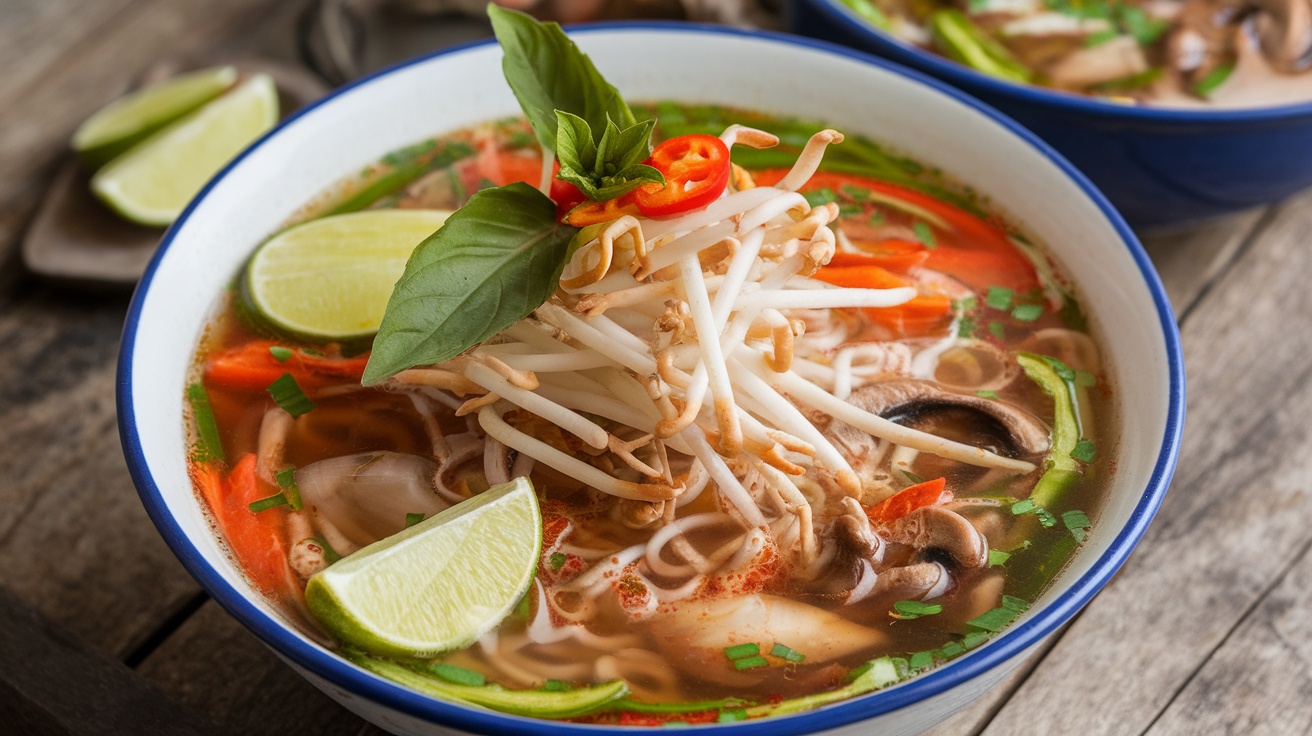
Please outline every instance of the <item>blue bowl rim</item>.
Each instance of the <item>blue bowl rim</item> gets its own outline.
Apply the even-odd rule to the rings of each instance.
[[[912,59],[953,84],[973,93],[1005,98],[1009,101],[1063,110],[1073,115],[1102,117],[1111,120],[1167,125],[1171,124],[1204,127],[1226,127],[1238,124],[1276,123],[1312,117],[1312,101],[1285,105],[1223,109],[1192,109],[1120,104],[1096,98],[993,77],[908,43],[861,20],[839,0],[788,0],[793,3],[807,4],[826,19],[876,46]],[[893,60],[904,64],[912,62],[900,58]]]
[[[690,23],[616,22],[569,28],[571,34],[646,31],[742,36],[821,51],[865,63],[919,82],[986,116],[1043,153],[1085,192],[1111,223],[1138,266],[1153,299],[1167,354],[1168,414],[1160,452],[1147,486],[1126,524],[1088,573],[1072,583],[1064,594],[972,653],[900,685],[795,715],[738,723],[691,727],[684,732],[695,734],[748,729],[759,736],[790,736],[836,728],[903,708],[954,688],[1019,655],[1060,627],[1093,598],[1125,562],[1160,506],[1176,466],[1184,420],[1184,370],[1179,334],[1167,296],[1148,256],[1126,223],[1093,184],[1054,150],[1010,118],[970,96],[920,72],[844,46],[786,34]],[[170,548],[195,579],[223,607],[275,652],[330,684],[413,717],[480,734],[494,735],[575,736],[632,732],[629,728],[555,722],[504,714],[438,700],[362,670],[336,654],[291,634],[283,621],[262,611],[226,580],[200,552],[169,513],[161,491],[149,471],[136,427],[132,389],[132,370],[138,326],[146,296],[160,262],[178,232],[210,190],[234,168],[264,144],[316,108],[358,86],[439,57],[494,43],[490,39],[455,46],[395,64],[333,90],[330,94],[291,115],[245,149],[206,184],[166,233],[134,292],[125,321],[118,364],[116,399],[120,437],[129,470],[146,511]]]

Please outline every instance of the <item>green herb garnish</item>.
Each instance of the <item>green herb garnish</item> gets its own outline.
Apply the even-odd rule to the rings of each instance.
[[[769,653],[773,656],[778,657],[794,663],[802,662],[805,659],[805,655],[788,646],[776,642]]]
[[[302,510],[302,503],[299,488],[295,480],[295,475],[296,469],[290,466],[276,471],[274,475],[275,481],[286,496],[288,503],[293,510]]]
[[[911,620],[925,616],[934,615],[942,612],[942,606],[938,604],[927,604],[920,601],[910,600],[902,600],[894,603],[894,610],[889,613],[890,617],[900,620]]]
[[[988,324],[988,331],[993,337],[999,340],[1005,340],[1005,327],[1001,322],[995,321],[990,321]]]
[[[1200,97],[1208,98],[1229,79],[1235,68],[1235,64],[1231,62],[1217,66],[1194,85],[1193,90]]]
[[[745,721],[748,717],[745,709],[737,708],[723,710],[718,714],[716,722],[723,723]]]
[[[547,679],[542,688],[544,691],[553,692],[565,692],[573,689],[573,686],[567,681],[556,679]]]
[[[734,659],[732,663],[735,669],[740,671],[750,669],[768,666],[768,662],[763,656],[757,655],[738,659]]]
[[[283,346],[274,345],[269,347],[270,354],[280,363],[284,363],[293,356],[293,351],[290,349]]]
[[[1024,304],[1014,307],[1010,315],[1018,321],[1027,322],[1031,322],[1037,320],[1043,313],[1043,306],[1036,304]]]
[[[272,496],[257,500],[248,504],[248,509],[253,513],[259,513],[269,509],[288,504],[288,499],[283,493],[279,493]]]
[[[225,458],[216,419],[206,390],[202,384],[198,382],[187,385],[186,395],[191,408],[196,434],[196,441],[193,451],[193,461],[199,463],[214,461],[223,462]]]
[[[444,680],[455,684],[478,687],[485,686],[486,678],[481,674],[465,668],[443,663],[434,663],[427,666],[428,671]]]
[[[723,650],[726,657],[731,660],[735,660],[760,654],[760,649],[758,643],[745,643],[727,647]]]
[[[933,653],[930,651],[922,651],[912,654],[908,661],[908,668],[913,671],[918,671],[926,669],[933,665]]]
[[[988,632],[999,632],[1018,616],[1020,612],[1004,606],[1000,606],[984,613],[967,622],[966,626]]]
[[[549,562],[553,570],[558,570],[567,562],[568,558],[566,554],[559,552],[555,552],[550,555]]]
[[[421,522],[425,519],[425,513],[407,513],[405,517],[405,528],[409,528]]]
[[[304,415],[315,408],[315,404],[307,397],[293,376],[289,373],[285,373],[267,387],[267,391],[273,399],[280,407],[294,418]]]
[[[913,223],[913,231],[916,237],[926,248],[933,249],[937,247],[937,240],[935,235],[929,225],[918,220]]]
[[[988,567],[999,567],[1004,565],[1010,557],[1010,553],[1003,551],[990,549],[988,555]]]
[[[995,391],[989,390],[979,390],[975,392],[979,397],[989,399],[999,399],[998,395]]]
[[[1000,311],[1007,311],[1011,308],[1014,297],[1014,291],[1009,288],[994,286],[990,286],[985,297],[985,304],[991,308]]]
[[[1082,542],[1087,535],[1088,528],[1091,527],[1091,522],[1087,515],[1082,510],[1071,510],[1062,514],[1062,520],[1064,525],[1076,540]]]
[[[1093,461],[1096,455],[1096,446],[1091,440],[1085,439],[1080,439],[1076,444],[1074,448],[1070,451],[1069,456],[1084,463],[1088,463]]]

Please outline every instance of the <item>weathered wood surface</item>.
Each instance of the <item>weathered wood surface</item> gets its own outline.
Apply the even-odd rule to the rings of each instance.
[[[380,734],[309,686],[203,594],[168,551],[141,508],[120,455],[113,402],[114,368],[126,297],[86,295],[31,279],[12,256],[40,197],[64,157],[65,142],[78,121],[129,86],[153,62],[177,55],[206,59],[257,53],[296,62],[295,21],[309,2],[167,0],[0,0],[0,208],[0,478],[0,583],[97,652],[125,662],[167,697],[232,733]],[[1306,733],[1312,726],[1312,651],[1307,643],[1312,610],[1312,531],[1308,530],[1312,397],[1307,376],[1312,295],[1304,284],[1312,259],[1312,193],[1278,205],[1189,230],[1145,238],[1182,324],[1189,382],[1189,418],[1180,470],[1158,520],[1119,576],[1073,623],[996,690],[931,732],[936,736],[1027,733]]]

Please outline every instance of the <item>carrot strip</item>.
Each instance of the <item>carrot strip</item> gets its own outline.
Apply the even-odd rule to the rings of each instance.
[[[918,509],[949,502],[954,498],[951,491],[946,490],[946,478],[938,478],[905,488],[865,511],[873,524],[885,524],[896,520]]]
[[[307,391],[335,383],[360,381],[368,358],[368,354],[347,358],[340,358],[316,356],[297,349],[292,349],[290,358],[281,362],[269,349],[280,345],[276,342],[256,339],[212,356],[204,368],[205,379],[213,385],[231,388],[263,391],[273,382],[286,373],[292,374],[302,388]]]
[[[249,508],[249,504],[271,494],[272,490],[262,487],[256,476],[256,455],[247,453],[224,478],[216,463],[192,467],[192,475],[211,511],[221,532],[238,563],[256,588],[274,597],[295,595],[298,587],[288,561],[288,548],[283,529],[283,513],[276,510],[254,513]]]
[[[901,337],[918,337],[943,329],[950,323],[952,311],[952,301],[947,297],[936,295],[920,295],[901,305],[884,308],[864,308],[863,313],[873,322],[883,326]],[[877,265],[858,265],[867,262],[860,254],[835,254],[843,256],[838,263],[851,265],[836,265],[833,260],[813,276],[819,280],[838,286],[850,288],[895,288],[908,285],[908,281]]]

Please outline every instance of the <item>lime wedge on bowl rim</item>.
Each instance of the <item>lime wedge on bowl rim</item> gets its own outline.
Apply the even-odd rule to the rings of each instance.
[[[119,214],[139,224],[162,226],[170,224],[211,177],[250,143],[274,125],[278,117],[278,99],[273,79],[265,74],[257,74],[230,91],[160,130],[104,166],[91,179],[92,191]]]
[[[407,259],[417,245],[441,227],[451,212],[444,210],[370,210],[316,219],[287,229],[262,245],[248,262],[242,288],[249,307],[272,326],[294,335],[319,340],[343,341],[366,337],[377,331],[395,283],[402,276]]]
[[[239,74],[234,66],[222,66],[204,69],[175,77],[117,99],[96,112],[78,127],[71,140],[71,146],[87,166],[93,169],[98,168],[161,128],[217,97],[236,83]]]
[[[502,621],[526,593],[536,571],[540,553],[542,526],[536,494],[528,480],[522,477],[497,486],[350,555],[311,577],[305,592],[307,606],[321,624],[343,643],[383,656],[426,658],[468,645]]]

